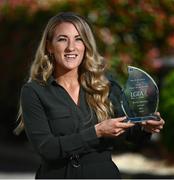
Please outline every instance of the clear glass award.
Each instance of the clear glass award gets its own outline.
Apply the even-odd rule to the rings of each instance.
[[[159,117],[154,113],[157,111],[159,102],[159,92],[158,87],[152,77],[144,71],[138,68],[132,66],[128,66],[128,78],[124,88],[123,88],[121,101],[121,105],[124,112],[127,117],[126,121],[139,122],[147,120],[159,120]]]

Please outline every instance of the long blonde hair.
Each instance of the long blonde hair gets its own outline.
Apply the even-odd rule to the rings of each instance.
[[[98,53],[93,33],[89,24],[84,18],[74,13],[70,12],[61,13],[56,15],[50,19],[44,31],[33,62],[30,70],[30,74],[29,81],[34,80],[38,81],[39,83],[46,84],[48,79],[52,74],[54,70],[54,62],[47,50],[47,43],[52,41],[53,36],[55,29],[57,25],[63,22],[69,22],[73,24],[76,28],[80,35],[86,48],[85,51],[85,55],[79,69],[79,79],[80,83],[86,92],[86,98],[89,105],[95,112],[97,116],[99,121],[104,120],[111,117],[112,111],[112,105],[108,98],[109,92],[109,82],[104,74],[106,68],[106,64],[102,56]],[[24,126],[22,119],[22,108],[19,109],[18,119],[21,119],[19,126],[14,130],[18,134]]]

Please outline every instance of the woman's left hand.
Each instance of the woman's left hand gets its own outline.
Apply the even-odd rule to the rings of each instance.
[[[163,127],[165,123],[165,122],[160,116],[160,113],[158,112],[156,113],[160,118],[160,120],[148,120],[144,122],[141,123],[141,125],[144,129],[146,132],[155,133],[159,133],[162,128],[163,130]]]

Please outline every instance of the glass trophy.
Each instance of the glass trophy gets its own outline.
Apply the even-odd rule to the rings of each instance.
[[[122,91],[121,104],[122,108],[124,112],[127,117],[126,121],[137,122],[141,122],[147,120],[159,120],[159,117],[154,113],[157,111],[159,102],[159,91],[157,86],[155,82],[149,74],[148,74],[144,71],[138,68],[132,66],[128,66],[128,78],[125,86]]]

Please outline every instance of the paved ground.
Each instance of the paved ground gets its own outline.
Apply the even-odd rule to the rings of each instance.
[[[122,154],[113,156],[113,161],[115,162],[125,178],[130,178],[128,177],[135,178],[143,178],[147,179],[149,178],[166,179],[170,178],[174,179],[174,165],[170,166],[166,165],[166,164],[165,160],[155,159],[151,159],[146,157],[139,153],[124,153]]]
[[[34,173],[14,173],[16,172],[12,173],[8,173],[2,172],[0,174],[0,179],[34,179]]]

